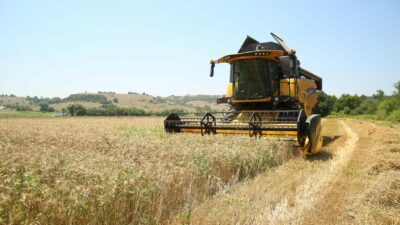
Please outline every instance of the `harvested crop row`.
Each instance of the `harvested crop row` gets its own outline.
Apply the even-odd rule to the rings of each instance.
[[[14,119],[0,120],[0,223],[29,223],[37,221],[43,224],[86,223],[167,223],[172,218],[185,222],[190,216],[192,208],[226,186],[251,177],[272,167],[279,165],[293,156],[293,150],[290,142],[281,142],[265,139],[253,139],[243,136],[203,136],[192,134],[181,134],[171,135],[163,132],[161,118],[70,118],[68,119]]]

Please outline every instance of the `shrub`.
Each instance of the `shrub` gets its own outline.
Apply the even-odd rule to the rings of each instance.
[[[334,109],[336,112],[340,112],[341,111],[348,115],[351,111],[360,105],[362,101],[362,97],[360,97],[356,95],[353,96],[348,94],[342,94],[337,100],[335,104]]]
[[[49,105],[45,103],[41,103],[40,106],[40,111],[43,112],[48,112],[49,109]]]
[[[66,109],[69,115],[74,116],[82,116],[86,115],[87,111],[85,107],[82,105],[77,103],[73,103],[73,104],[68,105]]]
[[[355,115],[370,114],[374,114],[377,109],[377,101],[372,99],[365,98],[357,107],[352,110],[351,110],[350,114]]]
[[[323,117],[330,115],[333,111],[334,109],[335,103],[337,99],[335,96],[331,96],[323,92],[318,92],[317,95],[317,99],[318,101],[315,107],[314,108],[313,112],[319,114]]]
[[[33,97],[27,96],[26,99],[30,104],[40,105],[41,104],[54,104],[61,103],[63,101],[62,99],[58,97],[50,98],[42,98],[44,97],[39,98],[36,96]]]
[[[17,111],[33,111],[33,110],[30,106],[24,105],[20,105],[17,103],[15,104],[11,104],[5,105],[6,108],[13,109]]]
[[[380,103],[378,107],[377,114],[379,119],[385,119],[394,111],[400,108],[400,101],[398,98],[394,97],[390,97],[390,98],[384,100]]]
[[[400,108],[396,109],[395,111],[391,112],[387,119],[387,120],[395,122],[400,122]]]
[[[33,110],[30,106],[18,105],[16,107],[17,112],[18,111],[33,111]]]
[[[151,114],[147,112],[142,109],[134,108],[124,108],[112,106],[113,107],[103,108],[89,108],[87,111],[87,115],[90,116],[147,116]]]
[[[47,111],[48,112],[54,112],[55,110],[53,107],[49,107]]]
[[[376,94],[372,94],[374,95],[372,97],[378,101],[382,101],[385,97],[385,95],[384,91],[383,91],[379,89],[379,90],[376,91]]]

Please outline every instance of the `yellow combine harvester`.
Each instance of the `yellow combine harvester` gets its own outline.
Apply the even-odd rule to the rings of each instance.
[[[231,110],[224,112],[209,112],[204,115],[197,113],[172,113],[165,119],[164,124],[166,132],[188,132],[206,134],[248,134],[252,137],[267,135],[290,137],[298,143],[305,155],[317,154],[322,147],[321,120],[320,115],[312,113],[317,100],[316,91],[322,89],[322,79],[301,67],[294,50],[288,48],[282,39],[271,33],[276,42],[269,42],[261,43],[248,36],[242,45],[238,53],[224,56],[216,60],[211,60],[211,69],[210,76],[213,77],[215,64],[224,63],[230,63],[230,82],[228,83],[226,96],[218,99],[217,103],[228,103]]]

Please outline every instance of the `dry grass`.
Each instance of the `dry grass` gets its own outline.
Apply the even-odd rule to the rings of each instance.
[[[115,98],[116,98],[118,99],[118,103],[112,103],[120,107],[134,107],[146,110],[157,111],[161,111],[167,109],[172,109],[176,108],[183,109],[187,109],[189,108],[179,105],[178,105],[171,103],[159,103],[153,100],[153,96],[137,94],[104,94],[107,98],[107,99],[111,101]]]
[[[118,99],[118,102],[113,102],[113,104],[119,107],[130,108],[134,107],[148,111],[158,112],[160,111],[178,109],[189,111],[189,112],[196,111],[196,107],[202,107],[209,106],[212,111],[221,111],[226,108],[226,104],[216,104],[216,99],[213,103],[206,101],[192,101],[182,105],[171,102],[158,101],[157,98],[150,95],[136,94],[104,93],[103,94],[107,99],[107,100],[112,101],[116,98]],[[10,104],[29,105],[29,103],[25,97],[0,97],[0,106]],[[81,104],[88,108],[97,108],[101,106],[101,103],[91,102],[78,101],[77,103]],[[73,102],[63,102],[61,103],[53,104],[49,105],[54,108],[56,111],[60,111],[67,106]],[[39,111],[39,106],[32,106],[34,110]],[[93,94],[98,94],[96,93],[90,93]]]
[[[0,105],[12,104],[27,105],[30,103],[23,97],[10,97],[0,96]]]
[[[237,185],[228,191],[218,193],[215,197],[211,198],[195,209],[192,218],[192,224],[300,224],[304,214],[309,214],[308,210],[316,201],[329,184],[329,180],[335,172],[332,168],[337,167],[339,163],[331,163],[332,152],[337,146],[338,141],[342,146],[346,146],[346,141],[343,135],[345,131],[339,123],[329,120],[323,123],[324,128],[325,144],[324,151],[317,156],[306,160],[299,158],[292,160],[284,165],[260,175],[254,179]]]
[[[56,119],[0,119],[0,224],[28,224],[34,222],[43,224],[119,224],[185,223],[190,219],[193,208],[222,189],[226,190],[230,186],[240,181],[253,177],[259,173],[281,164],[293,156],[292,146],[288,143],[265,139],[256,140],[241,136],[203,136],[192,134],[181,134],[173,135],[165,134],[162,128],[162,120],[158,118],[60,118]]]
[[[108,94],[102,94],[107,97],[107,99],[111,101],[115,98],[119,99],[118,100],[118,103],[112,103],[120,107],[125,107],[129,108],[132,107],[139,108],[144,110],[157,111],[177,109],[181,109],[189,111],[193,111],[193,107],[192,107],[185,105],[181,105],[169,102],[162,102],[162,103],[155,100],[153,96],[148,95],[136,94],[110,94],[106,93]]]
[[[227,104],[217,104],[215,100],[215,103],[211,103],[206,101],[190,101],[185,104],[187,105],[197,107],[204,107],[208,106],[209,107],[213,110],[218,111],[222,111],[226,110],[227,106]]]
[[[371,147],[373,147],[371,153],[374,154],[374,159],[369,161],[367,164],[365,173],[367,173],[370,181],[368,188],[360,204],[360,219],[361,223],[376,224],[400,224],[400,141],[400,133],[397,128],[393,129],[374,125],[369,130],[365,131],[370,140],[364,141]]]
[[[372,123],[353,120],[345,120],[343,125],[340,120],[324,120],[323,124],[324,140],[324,151],[317,156],[307,159],[297,158],[273,170],[268,171],[251,180],[243,182],[208,199],[198,207],[194,208],[191,224],[400,224],[400,179],[400,133],[393,129],[376,125]],[[350,127],[359,137],[355,144],[355,134],[348,131]]]
[[[383,173],[379,175],[375,183],[372,187],[365,200],[365,206],[363,219],[366,223],[373,224],[400,224],[400,173],[399,169],[395,170],[390,170]]]

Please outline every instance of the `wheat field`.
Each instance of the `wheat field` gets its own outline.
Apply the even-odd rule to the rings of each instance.
[[[253,177],[260,173],[281,164],[294,156],[292,143],[270,139],[252,139],[246,136],[202,136],[198,134],[166,134],[163,129],[163,118],[68,118],[0,119],[0,224],[165,224],[176,223],[183,224],[190,220],[192,209],[206,199],[236,183]]]

